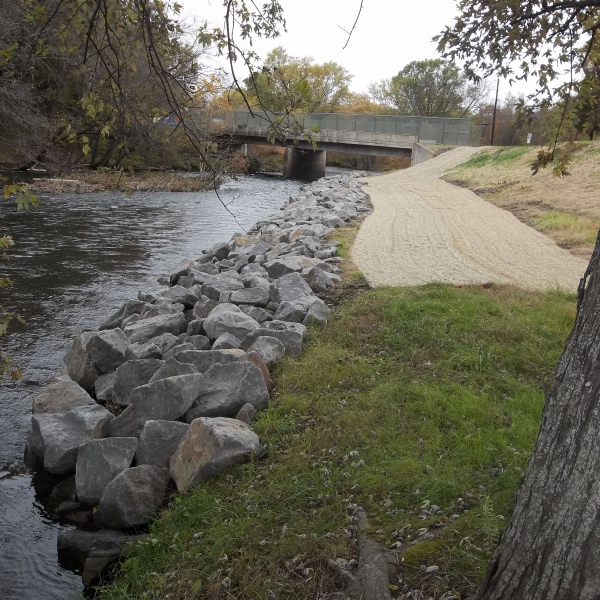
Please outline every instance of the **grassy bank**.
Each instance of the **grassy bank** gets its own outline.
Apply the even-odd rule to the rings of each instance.
[[[357,504],[366,510],[372,527],[371,536],[390,548],[421,535],[425,529],[436,533],[436,539],[414,546],[405,553],[401,578],[393,582],[395,598],[417,588],[435,599],[452,590],[457,598],[465,598],[483,577],[487,560],[504,525],[537,432],[545,383],[549,381],[574,317],[575,298],[556,293],[536,294],[503,287],[452,287],[435,285],[419,288],[360,291],[360,282],[355,274],[325,330],[311,330],[306,350],[299,359],[286,358],[275,370],[276,389],[269,408],[261,414],[255,426],[265,448],[260,457],[175,499],[152,528],[150,540],[138,546],[115,582],[102,590],[103,600],[133,598],[208,599],[315,599],[339,586],[326,560],[356,558],[347,511]]]
[[[532,177],[531,165],[539,149],[523,147],[487,148],[445,176],[447,180],[467,187],[494,204],[515,214],[519,219],[549,236],[559,245],[584,258],[590,258],[600,224],[600,205],[597,192],[600,181],[600,142],[578,142],[569,169],[571,175],[563,178],[552,177],[551,169],[542,169]]]

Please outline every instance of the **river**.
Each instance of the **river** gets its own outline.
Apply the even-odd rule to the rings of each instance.
[[[220,200],[214,192],[192,193],[137,193],[130,196],[118,193],[63,194],[43,198],[40,209],[24,212],[5,201],[0,214],[1,230],[12,235],[16,243],[0,266],[0,274],[7,273],[14,285],[0,297],[0,302],[22,316],[25,324],[12,327],[9,335],[0,338],[3,347],[25,370],[21,381],[0,384],[0,599],[5,600],[67,600],[76,596],[81,584],[79,575],[59,565],[56,550],[56,535],[63,526],[44,510],[43,500],[47,491],[45,478],[24,472],[21,461],[30,424],[31,400],[44,384],[63,369],[63,358],[71,339],[83,329],[95,327],[126,300],[136,298],[138,289],[158,289],[157,276],[164,275],[181,260],[198,256],[203,249],[249,227],[261,218],[274,213],[301,186],[300,182],[268,178],[244,177],[226,182],[219,190]]]

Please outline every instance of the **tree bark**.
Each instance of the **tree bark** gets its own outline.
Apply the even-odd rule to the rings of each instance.
[[[524,478],[518,493],[513,514],[490,563],[484,584],[475,596],[475,600],[600,600],[600,231],[592,257],[580,285],[577,318],[555,372],[552,388],[546,400],[539,434]]]

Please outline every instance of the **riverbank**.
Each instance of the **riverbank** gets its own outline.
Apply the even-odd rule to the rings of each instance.
[[[557,291],[537,292],[493,284],[454,287],[436,284],[413,288],[370,289],[348,259],[357,228],[338,230],[334,236],[346,261],[343,283],[325,299],[333,305],[326,330],[310,329],[304,354],[298,358],[287,357],[271,373],[276,387],[268,409],[259,415],[254,427],[263,442],[263,452],[251,462],[192,489],[186,496],[175,499],[151,528],[150,540],[136,546],[115,580],[100,591],[104,600],[163,597],[174,599],[235,597],[250,600],[258,598],[335,599],[359,578],[365,538],[376,543],[380,556],[396,566],[378,598],[458,600],[469,596],[483,579],[489,559],[512,508],[514,497],[536,435],[544,399],[543,382],[549,382],[575,315],[575,295]]]
[[[121,192],[125,193],[162,191],[169,192],[200,192],[219,187],[222,178],[208,173],[202,173],[167,171],[153,171],[130,173],[119,171],[100,170],[96,171],[83,171],[79,170],[73,172],[64,178],[37,178],[27,185],[34,192],[40,194],[75,193],[108,192]]]
[[[427,597],[465,599],[483,578],[488,560],[505,523],[537,431],[544,395],[539,381],[549,381],[575,314],[575,298],[557,293],[534,294],[508,287],[452,287],[437,285],[356,292],[356,275],[346,296],[332,312],[327,329],[310,331],[305,353],[298,359],[286,358],[273,372],[276,389],[268,410],[261,414],[254,427],[266,448],[260,457],[196,488],[176,499],[152,527],[149,542],[137,545],[115,581],[100,592],[103,599],[167,597],[174,599],[236,597],[248,600],[273,597],[313,600],[343,588],[342,568],[356,575],[358,552],[354,514],[360,506],[370,519],[369,535],[403,563],[389,587],[392,598]]]

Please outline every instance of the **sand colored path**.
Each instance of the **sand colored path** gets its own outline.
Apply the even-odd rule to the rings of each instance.
[[[362,224],[352,251],[354,261],[372,286],[412,286],[435,282],[458,284],[504,283],[537,290],[560,288],[575,291],[588,262],[575,257],[542,234],[524,224],[511,214],[483,200],[470,191],[438,179],[450,168],[467,160],[478,148],[462,147],[445,153],[434,159],[407,169],[383,176],[366,179],[365,191],[369,194],[375,210]]]

